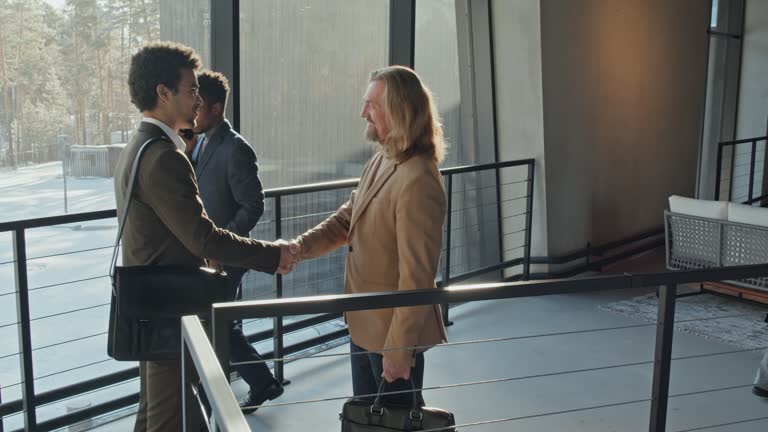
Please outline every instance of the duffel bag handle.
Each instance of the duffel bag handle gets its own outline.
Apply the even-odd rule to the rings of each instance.
[[[371,413],[377,415],[383,415],[384,410],[383,395],[385,392],[387,385],[389,384],[386,379],[382,377],[379,387],[377,395],[371,407]],[[407,380],[410,385],[412,392],[412,404],[410,413],[410,417],[412,421],[420,422],[423,417],[419,404],[418,398],[416,396],[416,391],[415,384],[412,377]]]

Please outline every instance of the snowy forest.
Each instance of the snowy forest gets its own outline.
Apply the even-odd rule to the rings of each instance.
[[[0,167],[14,167],[18,165],[58,160],[62,145],[82,145],[95,146],[124,142],[138,115],[130,100],[125,83],[131,54],[141,45],[160,38],[159,0],[65,0],[59,8],[41,0],[0,0]]]

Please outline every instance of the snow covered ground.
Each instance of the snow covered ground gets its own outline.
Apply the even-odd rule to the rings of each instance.
[[[64,203],[64,185],[61,162],[50,162],[50,163],[20,168],[16,170],[0,169],[0,222],[65,214]],[[114,208],[113,182],[111,178],[89,177],[81,178],[67,177],[67,213],[76,213]]]
[[[106,332],[109,300],[108,267],[116,231],[116,218],[97,221],[33,229],[26,231],[35,388],[38,393],[129,367],[134,365],[110,361],[106,354]],[[12,170],[0,170],[0,222],[4,222],[65,214],[64,203],[64,185],[60,161]],[[0,382],[2,401],[11,401],[21,397],[18,336],[13,255],[11,233],[0,233],[0,347]],[[67,177],[67,213],[114,209],[113,182],[112,178],[77,178]],[[66,406],[78,403],[95,403],[138,390],[136,381],[40,408],[38,412],[38,422],[66,413]],[[3,419],[6,430],[22,427],[22,418],[18,415]]]

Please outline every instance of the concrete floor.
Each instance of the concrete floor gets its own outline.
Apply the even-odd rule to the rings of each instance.
[[[653,357],[655,326],[605,330],[600,329],[639,325],[635,320],[600,310],[595,306],[644,294],[649,290],[625,291],[563,295],[466,304],[451,309],[451,318],[456,324],[447,330],[451,342],[539,335],[578,331],[583,333],[545,336],[492,343],[438,347],[427,352],[425,386],[430,387],[497,379],[515,378],[509,381],[424,391],[426,404],[452,410],[459,424],[511,418],[515,420],[476,426],[461,427],[461,431],[565,431],[572,432],[647,431],[649,423],[652,364],[624,365],[651,361]],[[756,352],[714,355],[737,349],[684,333],[675,333],[673,357],[700,355],[707,356],[673,362],[670,390],[672,397],[669,402],[668,431],[702,430],[724,432],[768,431],[768,400],[751,395],[751,384],[762,353]],[[278,403],[331,398],[345,398],[351,394],[348,357],[340,357],[295,360],[285,366],[286,377],[292,381]],[[246,417],[253,431],[336,431],[340,429],[338,415],[343,399],[283,406],[266,406]],[[651,255],[607,270],[611,272],[652,270],[659,265],[658,256]],[[99,431],[131,431],[133,418],[129,417],[100,427]],[[247,389],[241,381],[232,384],[237,397],[241,397]],[[348,353],[346,344],[323,354]]]

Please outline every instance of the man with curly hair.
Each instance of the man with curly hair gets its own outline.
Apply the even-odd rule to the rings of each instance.
[[[207,215],[201,202],[193,169],[184,153],[185,146],[177,131],[194,127],[201,101],[196,73],[201,61],[193,49],[176,43],[160,42],[142,47],[131,59],[128,83],[132,102],[143,115],[142,122],[119,157],[115,175],[115,193],[119,219],[125,222],[122,244],[122,265],[177,265],[204,266],[207,258],[229,265],[247,268],[269,273],[290,271],[295,264],[297,249],[285,242],[265,242],[242,237],[217,227]],[[178,431],[182,430],[181,377],[180,360],[140,362],[140,401],[134,430],[143,432]],[[164,136],[168,141],[155,142],[146,150],[140,164],[129,213],[124,215],[129,180],[133,163],[141,146],[150,139]],[[116,310],[113,301],[110,320],[113,324]]]

